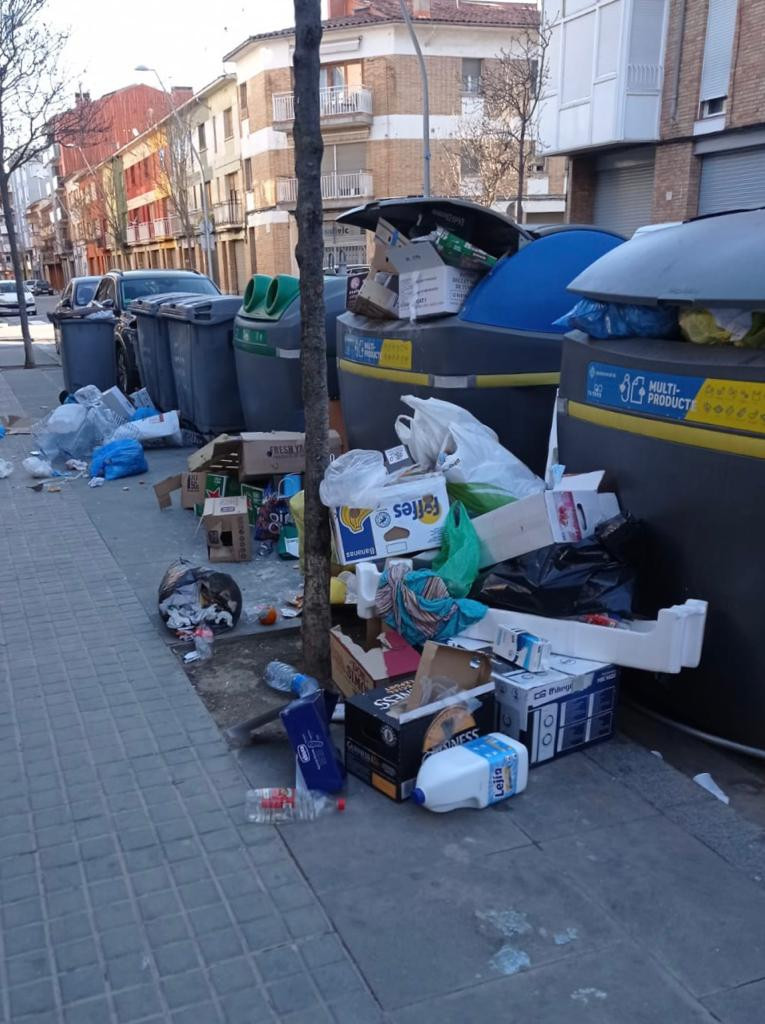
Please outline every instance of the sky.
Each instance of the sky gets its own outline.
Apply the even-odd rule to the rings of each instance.
[[[222,56],[250,35],[288,26],[293,22],[293,0],[126,0],[48,0],[49,23],[59,29],[69,29],[70,35],[65,52],[66,70],[71,77],[73,95],[79,84],[94,97],[140,80],[155,85],[152,76],[134,71],[135,65],[144,64],[157,69],[167,85],[189,85],[198,90],[222,72]]]

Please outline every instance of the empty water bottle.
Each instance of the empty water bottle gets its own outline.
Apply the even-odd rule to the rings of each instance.
[[[268,824],[284,824],[296,821],[314,820],[324,814],[345,811],[345,798],[335,798],[311,791],[292,787],[276,788],[249,789],[246,794],[246,817],[249,822]]]
[[[290,693],[298,697],[304,697],[320,689],[318,681],[314,678],[299,672],[295,667],[280,661],[272,661],[266,666],[264,677],[266,684],[276,690],[286,693]]]

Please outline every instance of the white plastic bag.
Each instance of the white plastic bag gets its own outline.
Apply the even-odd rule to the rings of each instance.
[[[491,436],[492,432],[480,423],[458,423],[451,424],[444,449],[438,456],[438,468],[442,470],[450,483],[477,484],[492,485],[512,498],[519,499],[545,490],[544,481],[538,477],[520,460]]]
[[[407,447],[418,466],[425,471],[431,471],[436,468],[439,455],[445,447],[450,429],[457,424],[473,424],[482,430],[487,437],[496,441],[497,437],[496,433],[477,419],[468,411],[452,403],[435,398],[423,399],[411,395],[401,396],[401,401],[410,406],[415,414],[411,417],[402,414],[396,419],[395,430],[398,437]]]
[[[53,473],[53,469],[49,462],[36,456],[29,456],[22,461],[22,465],[26,472],[35,478],[42,479],[51,477]]]
[[[349,506],[356,508],[374,508],[381,500],[382,492],[387,480],[387,474],[382,453],[377,451],[353,449],[330,462],[320,486],[320,499],[326,507]]]
[[[11,463],[4,459],[0,459],[0,479],[6,478],[12,474],[14,466]]]

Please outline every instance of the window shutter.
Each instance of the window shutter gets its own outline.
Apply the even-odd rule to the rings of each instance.
[[[709,0],[700,96],[702,102],[708,100],[727,96],[729,84],[733,41],[736,21],[737,0]]]

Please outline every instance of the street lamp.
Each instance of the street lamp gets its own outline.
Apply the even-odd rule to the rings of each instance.
[[[209,212],[205,184],[205,172],[200,153],[197,149],[189,131],[189,144],[192,155],[197,163],[201,178],[201,201],[203,220],[203,234],[205,254],[206,271],[209,277],[214,280],[214,276],[212,272],[212,247]],[[135,67],[135,71],[154,74],[162,90],[170,98],[171,109],[182,136],[186,131],[172,99],[172,95],[166,87],[157,70],[146,65],[140,64]]]
[[[406,5],[406,0],[400,0],[401,11],[412,41],[419,64],[423,93],[423,111],[422,124],[423,146],[423,196],[427,199],[430,195],[430,170],[431,160],[430,137],[430,109],[428,79],[426,66],[418,38],[410,15]]]

